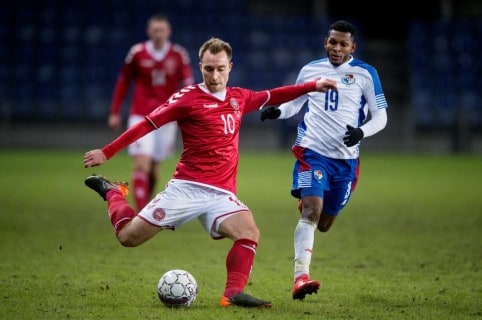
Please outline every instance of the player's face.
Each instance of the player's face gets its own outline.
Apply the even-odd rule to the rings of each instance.
[[[355,51],[356,47],[355,43],[350,33],[342,32],[331,30],[329,34],[329,37],[324,40],[324,47],[327,53],[329,60],[334,66],[338,66],[346,62],[350,58],[351,54]]]
[[[149,38],[153,41],[155,47],[157,48],[161,48],[164,43],[168,40],[171,34],[171,29],[169,23],[166,21],[157,21],[153,20],[155,21],[151,21],[147,29],[147,33]]]
[[[229,74],[232,68],[232,63],[229,59],[225,51],[213,54],[208,51],[207,50],[204,54],[200,63],[200,67],[202,74],[205,86],[213,93],[225,91],[226,86],[229,78]]]

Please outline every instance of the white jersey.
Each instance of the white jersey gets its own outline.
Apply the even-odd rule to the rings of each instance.
[[[308,102],[304,118],[298,125],[298,131],[295,145],[310,149],[324,156],[337,159],[356,159],[359,155],[359,144],[352,147],[344,146],[343,139],[348,125],[361,128],[365,137],[371,136],[385,127],[387,120],[386,110],[387,105],[378,74],[374,67],[362,61],[351,57],[347,62],[339,66],[332,65],[327,58],[314,61],[307,64],[300,70],[296,83],[303,83],[320,77],[337,80],[338,92],[331,90],[325,93],[319,92],[310,92],[294,100],[280,105],[281,114],[280,119],[289,118],[297,114],[306,102]],[[371,119],[366,122],[369,111]]]

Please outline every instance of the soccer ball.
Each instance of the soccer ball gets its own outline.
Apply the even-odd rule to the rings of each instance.
[[[179,269],[173,269],[162,275],[158,283],[157,290],[158,297],[165,306],[172,307],[188,307],[192,305],[196,299],[198,292],[198,288],[196,280],[190,272]]]

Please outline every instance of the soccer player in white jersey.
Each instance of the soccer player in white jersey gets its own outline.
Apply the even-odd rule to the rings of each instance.
[[[260,119],[288,118],[296,115],[307,101],[307,108],[302,121],[298,124],[297,135],[292,151],[296,159],[293,172],[292,196],[300,200],[298,205],[301,215],[294,232],[294,276],[293,299],[303,300],[307,294],[316,293],[320,286],[320,281],[310,279],[309,271],[313,250],[315,228],[322,232],[327,232],[340,212],[347,204],[357,183],[360,164],[359,153],[360,141],[375,134],[384,128],[387,122],[387,104],[378,74],[374,67],[352,56],[356,48],[354,27],[347,21],[339,21],[332,24],[324,41],[324,47],[327,53],[327,58],[310,62],[300,70],[296,83],[301,84],[318,76],[337,80],[338,91],[330,90],[324,93],[310,92],[290,102],[282,104],[278,108],[274,106],[263,109]],[[368,111],[372,118],[367,121]]]
[[[244,307],[271,307],[271,302],[255,298],[243,292],[250,275],[259,239],[259,232],[251,212],[236,196],[236,181],[239,154],[238,143],[242,117],[247,113],[260,110],[264,105],[277,105],[291,100],[311,91],[336,90],[336,81],[327,79],[318,79],[299,84],[257,92],[239,87],[226,87],[232,65],[232,49],[229,43],[213,37],[202,45],[199,52],[200,68],[203,78],[202,83],[185,87],[173,94],[166,102],[150,113],[139,123],[131,127],[112,142],[102,148],[87,152],[84,157],[84,167],[95,167],[105,162],[137,139],[171,121],[177,121],[183,140],[183,149],[173,177],[164,189],[137,214],[124,199],[128,189],[122,183],[112,182],[101,176],[94,175],[86,178],[85,184],[97,192],[107,203],[110,219],[119,242],[124,246],[139,246],[164,228],[173,230],[194,219],[198,219],[213,239],[228,238],[234,242],[226,258],[227,275],[225,289],[219,305],[226,307],[234,305]]]

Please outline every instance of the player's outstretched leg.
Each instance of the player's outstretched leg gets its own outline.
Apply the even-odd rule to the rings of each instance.
[[[303,300],[307,294],[317,293],[318,290],[320,286],[320,282],[316,280],[310,280],[308,275],[305,274],[300,276],[295,279],[295,281],[293,289],[293,299]]]
[[[241,292],[229,298],[223,296],[220,301],[220,307],[229,307],[233,305],[243,307],[248,307],[268,308],[272,307],[272,303],[269,301],[262,300],[251,296],[242,292]]]
[[[116,181],[112,182],[104,177],[95,174],[90,176],[85,179],[85,185],[97,192],[105,201],[107,192],[111,190],[115,190],[121,193],[125,198],[129,191],[128,187],[128,183],[124,182],[120,182]]]
[[[104,177],[96,175],[93,175],[85,179],[85,184],[90,188],[97,192],[107,203],[109,216],[116,235],[118,235],[119,231],[135,217],[136,213],[129,205],[125,197],[128,193],[127,183],[123,182],[112,182]]]

